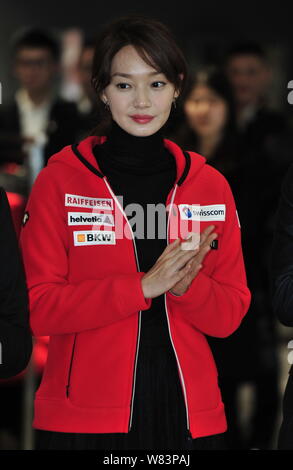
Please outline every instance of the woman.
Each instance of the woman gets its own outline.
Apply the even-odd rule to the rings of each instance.
[[[31,324],[35,335],[50,335],[48,359],[41,384],[36,394],[34,427],[38,429],[37,449],[160,449],[223,448],[226,425],[224,409],[217,381],[217,371],[204,334],[227,336],[237,328],[246,312],[250,301],[241,251],[240,232],[232,193],[224,177],[206,164],[202,156],[183,152],[175,143],[163,138],[163,128],[169,117],[172,103],[179,95],[186,77],[185,60],[168,29],[158,21],[142,17],[131,16],[121,18],[108,25],[98,39],[94,58],[92,79],[98,102],[104,106],[103,121],[108,127],[53,156],[36,181],[27,207],[26,221],[21,238],[31,299]],[[201,227],[196,236],[195,230],[199,224],[198,208],[201,212]]]
[[[233,94],[231,87],[224,73],[219,69],[213,66],[209,66],[198,71],[191,77],[185,91],[183,102],[183,117],[182,122],[173,138],[179,145],[197,152],[205,156],[209,163],[223,173],[227,177],[230,184],[234,181],[234,173],[240,164],[239,153],[240,148],[235,126],[235,108]]]

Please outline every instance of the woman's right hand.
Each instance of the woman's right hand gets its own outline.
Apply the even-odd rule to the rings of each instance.
[[[180,237],[167,246],[161,255],[153,266],[141,279],[143,292],[145,298],[154,298],[169,290],[186,275],[189,270],[189,265],[188,261],[196,255],[199,249],[197,248],[193,250],[182,250]]]

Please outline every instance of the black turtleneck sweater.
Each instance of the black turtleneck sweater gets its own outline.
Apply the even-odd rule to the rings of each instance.
[[[130,222],[134,233],[140,271],[147,272],[155,263],[167,245],[166,237],[167,221],[167,214],[165,210],[165,226],[158,227],[158,217],[156,217],[155,228],[149,227],[150,231],[156,233],[151,238],[147,238],[147,204],[166,204],[167,197],[175,182],[176,176],[176,163],[174,158],[164,146],[162,129],[147,137],[134,136],[123,130],[116,122],[112,120],[112,128],[105,143],[94,148],[94,153],[101,171],[105,174],[116,196],[123,196],[123,207]],[[152,344],[170,343],[166,320],[166,316],[164,304],[164,294],[152,300],[151,308],[142,312],[141,347],[147,342],[152,342]],[[136,203],[143,207],[144,217],[144,227],[138,227],[132,224],[131,220],[137,213],[127,211],[127,204]]]

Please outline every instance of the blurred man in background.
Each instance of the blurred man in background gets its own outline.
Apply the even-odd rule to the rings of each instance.
[[[241,150],[237,158],[241,158],[241,175],[238,183],[239,187],[238,209],[241,216],[241,224],[245,229],[245,237],[243,237],[243,247],[246,263],[248,283],[252,293],[251,316],[242,330],[247,339],[242,345],[250,343],[244,355],[253,359],[245,363],[250,366],[239,368],[241,380],[249,381],[254,387],[254,409],[252,432],[248,447],[271,448],[280,402],[279,385],[279,365],[277,352],[278,342],[277,322],[273,312],[269,293],[269,254],[271,250],[277,205],[282,180],[291,160],[288,149],[292,147],[289,143],[290,131],[284,115],[269,106],[268,98],[272,76],[271,66],[265,52],[259,44],[248,42],[234,45],[229,51],[224,64],[227,76],[234,90],[236,120]],[[248,342],[256,336],[257,342]]]
[[[13,102],[1,109],[0,120],[0,133],[5,136],[21,136],[26,144],[25,148],[27,155],[25,162],[25,167],[28,183],[28,188],[30,188],[40,170],[44,167],[50,156],[74,141],[78,131],[79,122],[77,110],[75,104],[64,101],[58,95],[55,88],[59,67],[60,52],[58,42],[45,31],[34,29],[25,32],[15,40],[13,52],[13,68],[14,74],[19,83],[19,87],[15,94]]]
[[[68,102],[59,97],[58,84],[60,53],[59,43],[47,32],[31,28],[16,39],[13,50],[13,71],[19,85],[12,102],[0,108],[0,184],[6,189],[8,196],[16,231],[19,233],[26,200],[29,195],[30,189],[39,172],[46,164],[50,156],[76,140],[80,124],[79,114],[75,103]],[[6,436],[6,448],[19,448],[25,431],[20,410],[28,387],[36,388],[39,384],[47,356],[48,337],[35,338],[33,358],[29,374],[20,374],[12,380],[1,385],[1,393],[13,397],[15,413],[9,415]],[[23,413],[27,415],[26,421],[31,422],[29,403],[26,403]],[[16,203],[12,204],[17,196],[23,197]]]
[[[236,105],[236,112],[238,129],[243,135],[248,144],[259,148],[266,143],[266,139],[270,139],[272,135],[282,132],[286,126],[286,122],[284,116],[279,112],[270,108],[268,104],[268,93],[272,77],[271,67],[265,52],[259,44],[253,43],[240,43],[233,46],[228,52],[226,59],[226,73],[234,89]]]

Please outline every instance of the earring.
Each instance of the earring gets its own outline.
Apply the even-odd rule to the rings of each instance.
[[[108,112],[110,109],[109,102],[107,101],[104,102],[105,108]]]
[[[176,98],[174,98],[173,101],[174,109],[176,109]]]

